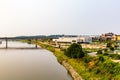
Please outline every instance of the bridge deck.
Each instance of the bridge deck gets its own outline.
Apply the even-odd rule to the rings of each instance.
[[[37,43],[38,39],[38,38],[33,37],[33,38],[26,37],[22,38],[12,37],[0,37],[0,40],[5,40],[6,44],[5,46],[7,47],[3,48],[0,48],[1,49],[39,49],[37,45],[37,44],[35,44],[35,48],[25,48],[27,47],[23,48],[25,47],[19,48],[12,48],[8,47],[8,40],[19,40],[30,39],[28,40],[33,39],[34,39],[36,43]],[[2,43],[2,42],[1,41],[1,43]]]
[[[0,49],[43,49],[39,47],[38,48],[32,47],[7,47],[9,48],[4,47],[0,47]]]

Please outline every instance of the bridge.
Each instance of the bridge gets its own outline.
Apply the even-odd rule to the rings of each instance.
[[[31,37],[0,37],[0,40],[5,40],[6,46],[5,44],[5,48],[0,48],[1,49],[8,49],[9,47],[8,46],[8,41],[11,40],[30,40],[31,43],[31,40],[34,40],[35,42],[36,43],[39,41],[37,40],[41,38]],[[37,44],[35,44],[35,47],[33,48],[19,48],[20,49],[37,49],[38,48]],[[16,49],[19,49],[17,48],[13,48]],[[10,49],[14,49],[12,48],[10,48]]]

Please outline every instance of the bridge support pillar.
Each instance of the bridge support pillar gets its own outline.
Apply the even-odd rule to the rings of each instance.
[[[37,37],[35,40],[36,46],[35,44],[35,48],[38,48],[37,43]]]
[[[6,37],[6,50],[8,47],[8,41]]]

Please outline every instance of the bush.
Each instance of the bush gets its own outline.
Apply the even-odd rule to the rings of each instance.
[[[120,63],[116,64],[116,66],[115,66],[113,71],[115,76],[118,75],[120,75],[120,64],[118,64]]]
[[[106,73],[113,74],[114,74],[115,70],[114,72],[114,67],[115,67],[117,63],[115,63],[112,61],[105,61],[107,62],[103,63],[102,68],[104,71],[103,73],[108,72]]]
[[[106,56],[110,54],[108,52],[104,52],[103,56],[104,55]]]
[[[110,47],[110,50],[113,51],[114,51],[114,47]]]
[[[97,54],[103,54],[102,51],[103,50],[99,50],[98,49]]]
[[[110,41],[109,44],[108,42],[106,47],[109,48],[113,45],[112,44]]]
[[[88,56],[84,57],[83,59],[85,63],[89,63],[92,59],[92,57]]]
[[[72,58],[81,58],[85,56],[85,54],[82,49],[81,45],[74,43],[66,50],[65,55]]]
[[[110,57],[113,59],[117,59],[115,60],[120,59],[120,55],[118,54],[109,54],[109,58]]]
[[[99,61],[104,62],[105,60],[103,56],[99,56]]]
[[[108,47],[111,51],[115,51],[114,50],[115,44],[114,47],[112,45],[114,44],[112,42],[108,42],[110,43],[107,43],[107,49]]]

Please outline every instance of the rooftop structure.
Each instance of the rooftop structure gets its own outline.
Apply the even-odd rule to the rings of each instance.
[[[109,32],[111,33],[106,33],[101,35],[101,39],[106,41],[109,40],[113,40],[113,41],[117,40],[117,35],[113,33]]]

